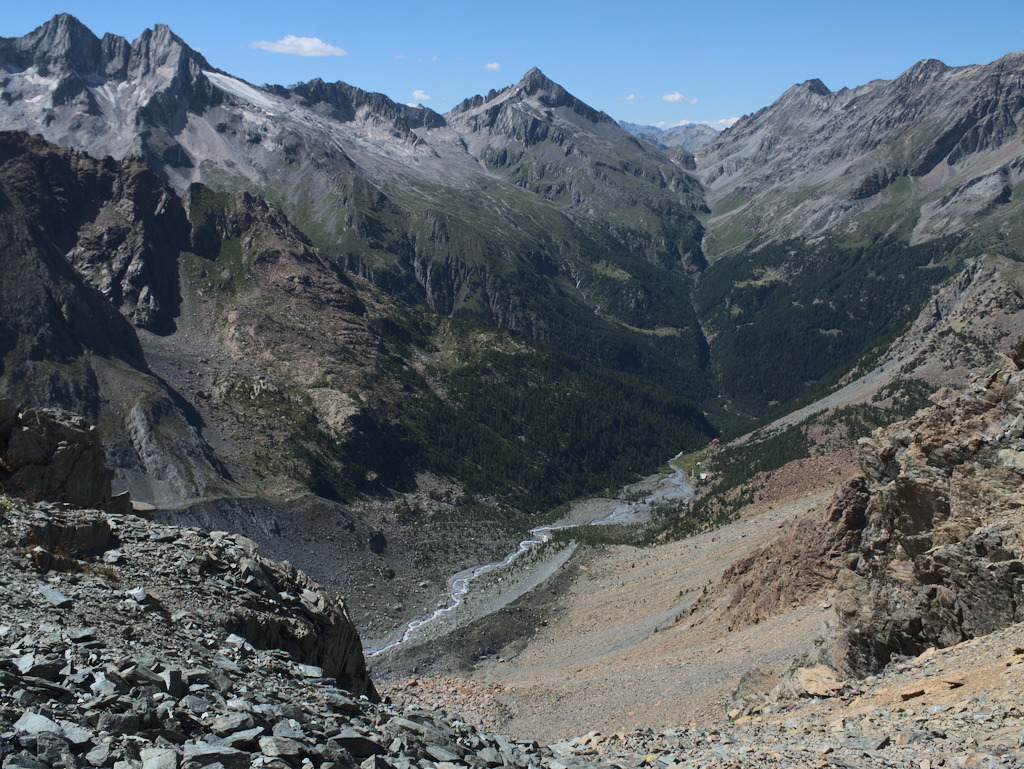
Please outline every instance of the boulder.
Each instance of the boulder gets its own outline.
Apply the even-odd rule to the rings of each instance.
[[[107,469],[96,429],[81,418],[67,412],[46,408],[16,407],[8,400],[0,402],[0,487],[7,492],[36,499],[67,503],[83,508],[106,509],[110,506],[112,472]]]

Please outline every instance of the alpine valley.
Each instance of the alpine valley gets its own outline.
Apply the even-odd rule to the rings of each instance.
[[[1007,681],[984,689],[993,735],[969,702],[929,732],[909,707],[894,718],[903,740],[874,738],[896,678],[932,664],[948,679],[1022,642],[1024,458],[1024,52],[967,68],[923,60],[898,77],[836,92],[811,79],[720,133],[695,125],[669,131],[615,122],[533,68],[508,88],[468,98],[443,115],[341,82],[253,85],[222,71],[160,24],[130,42],[60,14],[22,37],[0,38],[0,504],[5,550],[0,586],[26,596],[48,579],[47,607],[11,602],[0,618],[0,730],[2,765],[169,769],[229,766],[395,769],[465,766],[810,766],[830,752],[841,766],[923,766],[938,755],[1008,767],[1022,759],[1019,659]],[[484,595],[413,643],[395,642],[409,622],[445,604],[451,575],[513,553],[526,530],[556,521],[576,525],[478,580]],[[429,697],[524,739],[518,744],[415,709]],[[154,586],[111,609],[103,603],[109,585],[147,578]],[[128,613],[154,658],[132,658],[130,635],[118,636],[116,612]],[[814,758],[800,746],[828,728],[836,746]],[[695,499],[670,484],[673,468],[697,487]],[[623,733],[538,746],[596,729]],[[368,671],[359,637],[378,646]],[[373,704],[379,690],[407,704]],[[72,602],[81,616],[53,624]]]

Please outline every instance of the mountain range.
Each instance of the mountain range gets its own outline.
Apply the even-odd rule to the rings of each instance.
[[[703,124],[688,124],[666,128],[647,125],[640,125],[623,121],[618,121],[619,125],[631,134],[664,150],[675,147],[679,147],[691,153],[697,152],[711,143],[718,136],[718,131],[710,126]]]
[[[949,67],[936,60],[921,61],[893,80],[877,80],[855,88],[833,92],[816,78],[791,87],[773,104],[738,121],[702,156],[701,175],[713,214],[707,225],[714,234],[705,243],[710,259],[753,244],[795,237],[812,238],[823,234],[862,241],[893,234],[914,244],[968,231],[974,236],[978,247],[1020,248],[1018,187],[1024,167],[1019,127],[1024,114],[1024,54],[1013,53],[987,65]]]
[[[926,60],[897,78],[833,93],[816,79],[797,86],[692,154],[674,139],[651,145],[534,69],[512,86],[466,99],[445,115],[338,82],[255,86],[218,69],[166,27],[157,25],[132,42],[108,34],[101,38],[64,13],[22,37],[0,39],[0,156],[0,210],[5,222],[0,391],[28,402],[69,406],[98,423],[117,482],[140,498],[167,506],[220,497],[313,495],[342,504],[450,487],[430,501],[461,498],[460,516],[484,496],[507,516],[541,510],[650,470],[679,450],[745,431],[828,392],[878,357],[967,259],[991,251],[1018,258],[1024,59],[1015,53],[989,65],[954,68]]]

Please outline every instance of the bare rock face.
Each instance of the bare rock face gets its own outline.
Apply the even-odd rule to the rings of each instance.
[[[179,304],[177,260],[179,252],[189,248],[189,225],[179,198],[137,158],[115,163],[110,157],[100,161],[46,142],[39,137],[15,132],[0,132],[0,184],[30,220],[36,223],[82,277],[137,327],[163,335],[173,332]]]
[[[1024,447],[1024,371],[1008,360],[1008,368],[974,381],[964,392],[941,391],[933,397],[934,406],[919,412],[914,418],[877,431],[870,439],[861,439],[861,463],[870,493],[857,568],[840,573],[841,593],[836,607],[842,624],[835,650],[836,667],[858,673],[870,673],[885,665],[893,655],[920,654],[930,646],[945,647],[1024,620]],[[1016,360],[1021,358],[1022,346],[1017,345]]]
[[[112,472],[106,468],[97,431],[83,419],[66,412],[53,409],[21,407],[9,400],[1,400],[0,405],[0,485],[13,493],[90,508],[105,509],[110,505]]]
[[[223,624],[226,629],[243,637],[253,646],[260,649],[281,649],[290,653],[295,660],[321,668],[324,675],[338,680],[342,687],[357,693],[366,693],[371,690],[360,641],[343,602],[327,592],[312,579],[286,562],[276,563],[256,555],[252,548],[231,566],[241,574],[246,585],[255,587],[254,596],[239,606],[231,608],[224,616]]]
[[[809,515],[801,519],[780,538],[734,563],[725,570],[721,579],[721,587],[732,592],[722,616],[732,625],[749,625],[776,615],[796,604],[804,604],[831,586],[839,573],[850,566],[857,550],[865,523],[865,509],[869,498],[864,478],[856,478],[838,492],[833,501],[822,513]]]
[[[895,656],[918,655],[931,647],[946,648],[1024,620],[1024,354],[1022,341],[994,374],[975,379],[961,392],[946,388],[931,397],[935,405],[860,440],[861,475],[850,480],[824,511],[804,517],[776,540],[726,568],[719,585],[696,603],[693,610],[716,603],[721,618],[732,627],[757,623],[836,588],[835,608],[839,624],[832,643],[832,666],[842,674],[860,676],[876,673]]]

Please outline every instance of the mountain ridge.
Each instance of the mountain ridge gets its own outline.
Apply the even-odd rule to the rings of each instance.
[[[715,140],[720,132],[711,126],[695,123],[689,123],[668,128],[661,128],[656,126],[635,124],[619,120],[618,125],[630,133],[664,150],[679,147],[690,153],[699,151]],[[690,161],[687,157],[687,167],[691,168]]]
[[[1002,226],[1016,209],[1001,198],[1003,188],[1012,189],[1024,166],[1018,128],[1024,103],[1020,97],[1024,74],[1024,53],[1011,53],[990,64],[950,68],[936,60],[922,60],[895,78],[833,92],[816,79],[792,87],[770,105],[742,119],[698,155],[698,167],[714,213],[707,223],[712,235],[705,244],[716,255],[734,253],[745,245],[794,237],[810,237],[826,231],[860,238],[897,232],[915,244],[965,229]],[[1011,226],[1013,243],[1020,240]]]

